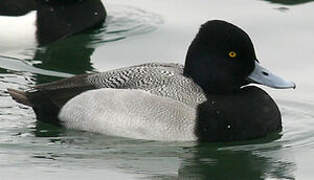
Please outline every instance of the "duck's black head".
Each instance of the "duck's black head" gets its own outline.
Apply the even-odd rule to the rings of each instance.
[[[268,71],[267,69],[263,68],[258,64],[254,49],[253,44],[247,33],[238,27],[225,21],[217,20],[209,21],[202,25],[198,33],[192,42],[187,52],[184,71],[184,75],[191,78],[208,94],[227,94],[238,91],[243,85],[253,82],[276,88],[292,88],[296,85],[290,81],[286,81]]]
[[[197,83],[207,92],[221,93],[230,92],[239,89],[242,85],[246,83],[246,78],[254,69],[256,57],[253,45],[248,35],[242,30],[236,26],[224,21],[216,20],[209,21],[202,25],[198,33],[188,49],[185,64],[184,75],[192,78]]]
[[[281,114],[276,104],[268,94],[259,88],[252,86],[242,86],[252,82],[276,88],[295,88],[295,84],[291,81],[287,81],[275,75],[268,70],[262,67],[257,60],[252,42],[248,35],[238,27],[227,22],[218,20],[209,21],[202,25],[198,33],[188,49],[184,70],[184,75],[193,79],[204,91],[206,95],[207,101],[199,105],[197,113],[198,117],[195,132],[200,140],[209,141],[223,141],[246,140],[265,136],[271,132],[278,131],[281,129]]]

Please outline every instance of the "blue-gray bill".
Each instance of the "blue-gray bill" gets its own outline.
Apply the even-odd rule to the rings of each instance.
[[[274,88],[281,89],[286,89],[291,88],[295,89],[296,88],[296,84],[294,82],[286,80],[274,74],[270,71],[267,69],[263,67],[256,61],[255,64],[255,68],[252,73],[248,76],[248,80],[251,82],[263,85]]]

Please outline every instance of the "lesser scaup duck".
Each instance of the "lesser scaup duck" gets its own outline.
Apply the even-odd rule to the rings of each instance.
[[[101,0],[26,0],[11,0],[0,2],[0,38],[2,42],[6,42],[8,45],[20,42],[27,44],[25,41],[29,41],[29,46],[43,45],[68,36],[100,25],[105,21],[106,16],[106,12]]]
[[[281,116],[277,106],[270,96],[259,88],[246,86],[252,82],[276,88],[295,88],[295,84],[279,77],[262,67],[257,61],[252,43],[248,35],[238,27],[227,22],[214,19],[203,24],[188,50],[184,67],[178,64],[164,63],[152,63],[133,66],[105,72],[75,76],[71,78],[36,86],[25,92],[11,89],[7,90],[15,100],[32,107],[40,120],[61,123],[68,127],[108,134],[136,138],[158,140],[206,140],[210,141],[241,140],[261,137],[271,132],[281,129]]]
[[[73,98],[67,102],[61,110],[58,116],[64,126],[68,128],[130,138],[163,141],[203,141],[218,142],[227,141],[246,140],[263,137],[272,132],[281,130],[281,117],[280,112],[277,106],[270,96],[264,91],[259,88],[253,86],[249,86],[241,89],[238,93],[231,95],[213,95],[208,97],[208,100],[200,104],[195,108],[174,99],[162,96],[155,95],[144,90],[134,89],[119,89],[105,88],[87,91]]]

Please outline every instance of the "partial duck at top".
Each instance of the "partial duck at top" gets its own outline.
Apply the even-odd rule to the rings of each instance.
[[[43,45],[66,37],[100,25],[105,21],[106,13],[103,3],[99,0],[6,0],[0,2],[0,38],[1,42],[9,43],[21,43],[28,44],[24,41],[29,41],[28,45]]]
[[[50,83],[39,85],[25,91],[9,89],[8,91],[15,100],[33,108],[39,120],[62,124],[67,127],[118,136],[155,140],[197,140],[212,141],[245,140],[264,136],[271,132],[281,130],[281,116],[278,107],[269,95],[260,88],[248,85],[252,82],[275,88],[296,88],[293,82],[282,79],[261,66],[256,57],[253,45],[248,35],[240,28],[230,23],[219,20],[212,20],[203,24],[188,49],[184,65],[169,63],[149,63],[98,73],[86,74]]]
[[[266,0],[264,1],[268,1],[272,3],[286,5],[296,5],[308,3],[314,1],[312,0],[297,0],[299,1],[291,0]]]

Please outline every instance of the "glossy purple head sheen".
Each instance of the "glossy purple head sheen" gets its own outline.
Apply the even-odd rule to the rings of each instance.
[[[186,57],[184,71],[184,75],[193,79],[197,84],[201,86],[206,93],[225,94],[231,93],[240,89],[240,87],[246,84],[246,78],[254,70],[256,57],[253,45],[248,35],[242,30],[236,26],[227,22],[218,20],[212,20],[214,21],[209,21],[202,25],[198,33],[192,42],[188,50]]]

